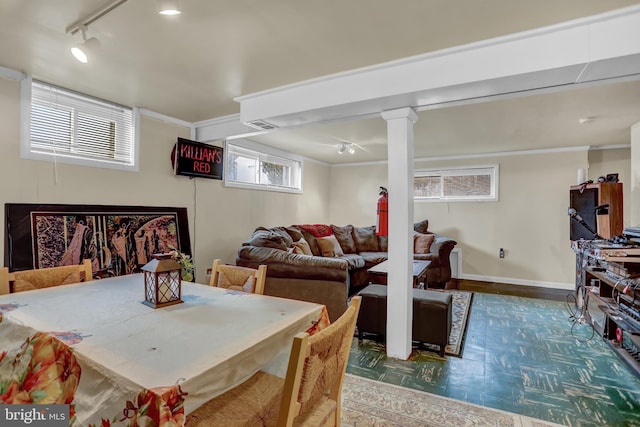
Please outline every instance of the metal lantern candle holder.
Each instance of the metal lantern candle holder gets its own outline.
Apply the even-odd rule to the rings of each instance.
[[[142,267],[144,274],[145,298],[144,304],[151,307],[156,308],[182,303],[181,296],[181,274],[182,268],[180,264],[173,260],[170,254],[154,254],[154,258]]]

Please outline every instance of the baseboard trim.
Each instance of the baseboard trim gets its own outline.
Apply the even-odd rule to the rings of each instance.
[[[480,275],[464,274],[462,276],[462,280],[470,280],[484,282],[502,283],[504,284],[524,286],[543,288],[566,290],[572,290],[576,288],[574,283],[547,282],[539,281],[527,280],[515,278],[496,277]]]

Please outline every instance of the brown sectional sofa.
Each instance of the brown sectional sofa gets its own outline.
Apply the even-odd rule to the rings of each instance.
[[[367,270],[387,259],[387,237],[379,237],[375,235],[375,227],[340,226],[316,224],[317,225],[293,225],[288,227],[258,228],[254,231],[250,239],[244,242],[237,255],[236,265],[255,268],[262,264],[267,265],[267,277],[264,294],[296,299],[324,304],[327,308],[331,321],[335,320],[346,310],[348,298],[369,284]],[[451,278],[449,255],[456,242],[449,238],[428,232],[428,220],[413,225],[416,232],[424,234],[433,234],[433,240],[427,252],[414,254],[414,259],[426,259],[432,262],[427,273],[428,287],[443,287]],[[331,234],[340,246],[335,248],[338,256],[327,256],[335,253],[322,250],[327,248],[327,239],[317,236]],[[302,238],[307,242],[310,255],[299,254],[299,243]]]

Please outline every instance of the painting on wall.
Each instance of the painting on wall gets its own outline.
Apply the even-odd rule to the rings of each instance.
[[[20,204],[5,204],[5,265],[12,271],[80,264],[83,259],[91,259],[94,276],[105,277],[136,273],[157,253],[167,253],[174,249],[186,254],[191,255],[187,212],[186,208],[111,206]]]

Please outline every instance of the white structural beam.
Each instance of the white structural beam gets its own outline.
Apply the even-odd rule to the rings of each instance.
[[[414,145],[414,135],[413,126],[417,119],[416,113],[410,108],[382,112],[382,117],[387,121],[388,153],[389,226],[387,300],[387,352],[388,356],[406,360],[411,352],[412,323],[413,313],[413,231],[412,227],[414,206],[412,193]]]
[[[351,117],[357,117],[408,106],[416,108],[468,99],[583,84],[630,76],[640,77],[640,5],[560,24],[461,46],[298,83],[237,98],[240,103],[240,120],[244,123],[260,121],[281,127],[297,126]]]
[[[255,129],[242,123],[239,114],[235,114],[204,121],[194,123],[195,131],[195,137],[197,141],[210,141],[221,140],[233,137],[234,138],[247,137],[267,133],[267,131]]]

